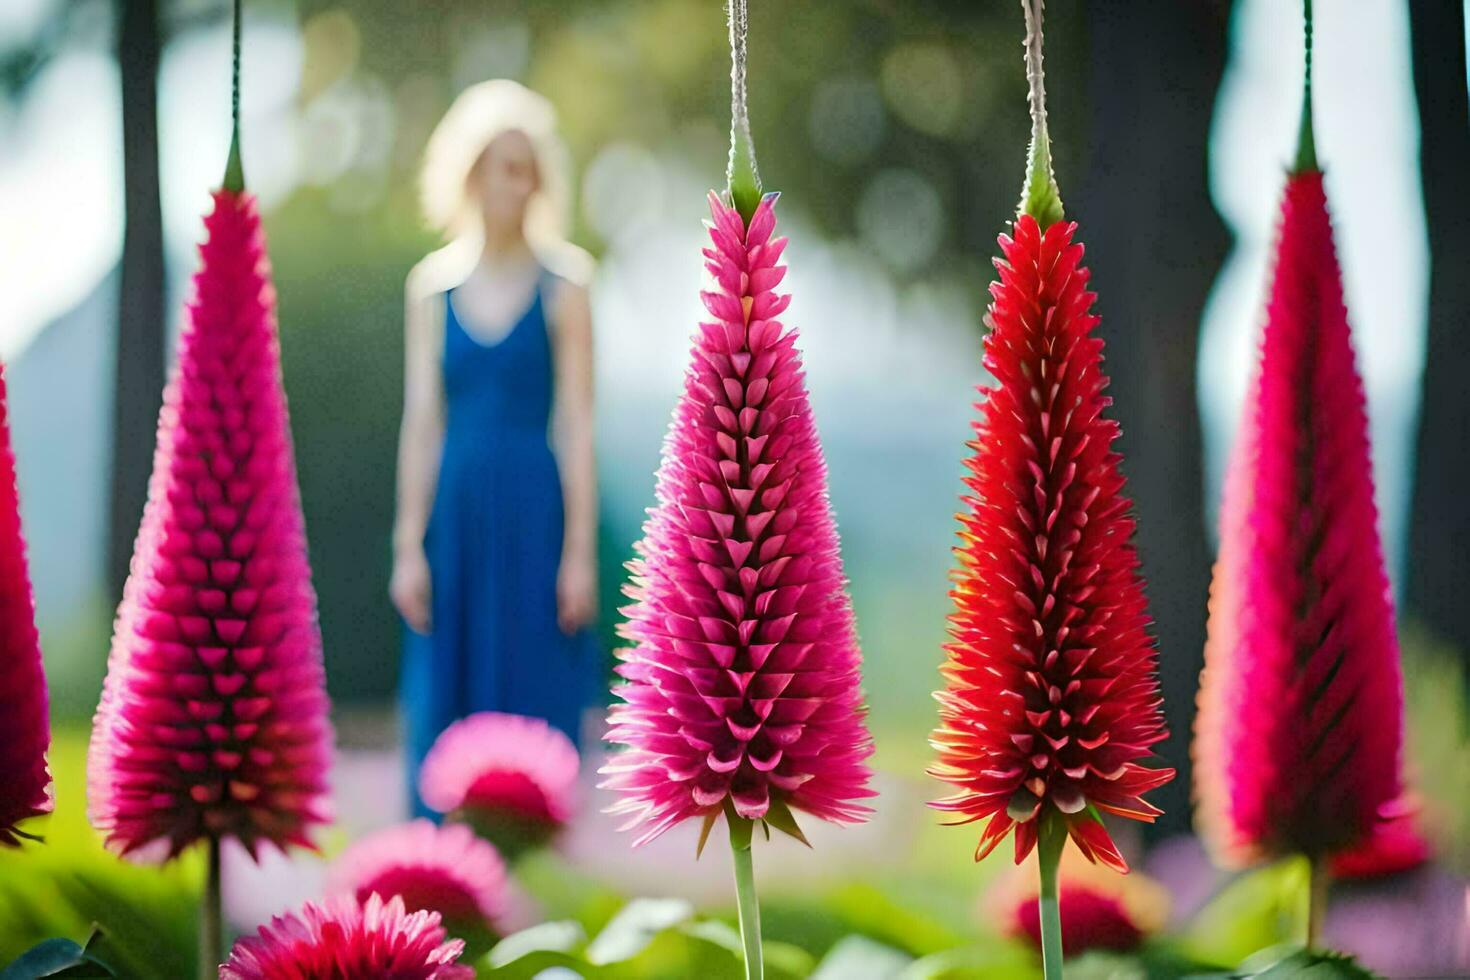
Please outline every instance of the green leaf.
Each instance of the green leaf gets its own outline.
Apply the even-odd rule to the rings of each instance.
[[[826,904],[842,916],[846,931],[857,932],[913,954],[923,954],[947,950],[964,941],[962,935],[944,925],[912,911],[871,885],[855,884],[833,891]]]
[[[580,957],[573,954],[545,950],[532,952],[502,965],[493,965],[488,955],[475,964],[476,978],[495,978],[499,980],[535,980],[555,969],[570,971],[570,975],[587,980],[599,980],[606,975],[598,968],[590,966]]]
[[[861,935],[852,935],[843,938],[829,950],[812,975],[811,980],[897,980],[914,960],[909,954]]]
[[[924,957],[912,963],[900,976],[900,980],[1035,980],[1040,971],[1039,958],[1016,943],[1001,945],[967,947],[947,950]]]
[[[1196,960],[1225,964],[1239,964],[1257,951],[1286,942],[1296,942],[1304,930],[1302,893],[1305,886],[1304,866],[1298,861],[1288,860],[1234,877],[1223,878],[1220,888],[1179,937],[1180,950]]]
[[[744,950],[739,932],[727,922],[716,919],[703,919],[681,923],[676,930],[683,935],[728,952],[735,963],[743,963]],[[797,977],[809,977],[815,965],[813,957],[803,949],[789,943],[765,940],[762,945],[763,957],[768,973],[777,972]]]
[[[1066,980],[1149,980],[1150,974],[1147,966],[1136,957],[1109,951],[1089,951],[1077,956],[1068,958],[1065,965]]]
[[[631,960],[650,945],[658,934],[692,918],[695,910],[690,903],[681,899],[659,899],[646,898],[633,900],[618,913],[587,947],[585,960],[595,966]]]
[[[1299,949],[1258,972],[1243,974],[1258,980],[1382,980],[1377,975],[1358,964],[1353,957],[1332,951]]]
[[[785,801],[779,798],[773,798],[768,809],[764,822],[768,827],[772,827],[810,847],[809,842],[800,828],[794,815]]]
[[[492,948],[483,960],[492,967],[501,967],[532,954],[542,952],[571,953],[585,942],[586,936],[580,924],[573,921],[555,921],[540,924],[505,937]]]
[[[716,810],[705,815],[698,840],[696,850],[696,861],[700,858],[705,847],[713,827],[719,816],[720,811]]]
[[[112,978],[117,976],[107,965],[96,958],[84,947],[67,938],[52,938],[33,946],[0,972],[0,980],[38,980],[42,978]]]

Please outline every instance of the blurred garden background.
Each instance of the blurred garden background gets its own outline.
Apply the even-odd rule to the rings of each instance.
[[[414,177],[428,131],[460,88],[488,77],[515,77],[553,100],[578,169],[574,238],[600,260],[593,290],[602,522],[602,630],[611,649],[623,567],[652,494],[654,468],[698,317],[704,190],[724,185],[729,76],[723,6],[713,0],[249,0],[244,13],[242,124],[245,172],[262,202],[279,297],[284,367],[340,747],[336,842],[401,817],[380,803],[400,799],[394,704],[400,626],[386,598],[402,373],[403,278],[435,241],[419,220]],[[995,238],[1015,210],[1028,129],[1017,4],[900,0],[753,0],[750,81],[751,119],[766,187],[781,190],[791,293],[858,618],[883,797],[872,826],[814,834],[815,855],[756,848],[769,873],[768,934],[819,957],[850,932],[884,944],[894,961],[972,947],[1005,958],[988,893],[1006,858],[973,867],[974,832],[934,830],[928,762],[964,441],[968,438]],[[229,6],[219,0],[5,0],[0,16],[0,339],[56,732],[57,838],[84,844],[80,760],[146,484],[166,359],[229,138]],[[1250,367],[1277,201],[1299,114],[1299,9],[1277,0],[1054,0],[1048,6],[1048,76],[1056,170],[1069,215],[1082,220],[1157,634],[1171,730],[1163,759],[1184,772],[1204,634],[1217,484]],[[1379,508],[1399,608],[1410,725],[1410,771],[1435,861],[1387,881],[1346,887],[1327,937],[1392,976],[1451,975],[1470,968],[1470,686],[1470,505],[1470,339],[1462,271],[1470,266],[1470,137],[1463,6],[1456,0],[1321,0],[1317,14],[1317,130],[1372,420]],[[1236,880],[1211,871],[1189,834],[1188,778],[1154,794],[1168,814],[1131,851],[1173,890],[1174,955],[1225,966],[1295,930],[1294,868]],[[592,794],[561,855],[532,862],[526,885],[545,915],[576,918],[593,933],[628,895],[682,896],[719,915],[729,887],[722,853],[687,874],[688,835],[631,855]],[[0,855],[0,964],[41,936],[30,882],[65,871],[56,853],[40,860]],[[320,869],[275,861],[226,887],[240,928],[311,897]],[[108,904],[56,886],[79,910]],[[165,885],[112,881],[127,896]]]

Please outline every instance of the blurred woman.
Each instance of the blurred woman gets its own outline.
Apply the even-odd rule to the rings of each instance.
[[[455,101],[428,141],[421,186],[425,216],[450,242],[415,266],[407,280],[405,402],[398,462],[398,493],[390,596],[407,626],[402,687],[412,809],[426,814],[416,786],[419,765],[438,734],[454,720],[476,711],[497,710],[541,717],[577,740],[583,713],[601,677],[589,627],[595,617],[597,510],[593,446],[592,339],[587,289],[591,260],[561,237],[566,181],[553,109],[545,99],[510,80],[493,80],[469,88]]]

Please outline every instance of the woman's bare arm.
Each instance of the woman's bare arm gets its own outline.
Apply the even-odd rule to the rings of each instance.
[[[434,497],[443,446],[445,423],[441,373],[439,363],[443,340],[443,312],[434,301],[437,294],[428,283],[431,278],[420,265],[408,278],[405,308],[405,387],[397,472],[397,509],[393,535],[394,567],[390,595],[409,626],[423,633],[430,629],[428,567],[422,546]]]
[[[561,572],[558,583],[559,618],[563,629],[569,632],[592,621],[596,611],[596,565],[598,502],[594,441],[594,382],[591,310],[586,286],[561,280],[556,290],[551,310],[554,329],[555,392],[553,438],[563,485],[565,524]]]

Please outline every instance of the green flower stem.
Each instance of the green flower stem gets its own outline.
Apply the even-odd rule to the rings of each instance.
[[[1306,934],[1306,947],[1310,950],[1318,947],[1326,911],[1329,878],[1327,857],[1321,855],[1308,858],[1309,870],[1309,885]]]
[[[759,910],[755,887],[752,854],[753,821],[738,816],[727,810],[735,878],[739,924],[745,960],[745,977],[749,980],[763,980],[763,962]]]
[[[1059,190],[1053,174],[1046,114],[1043,63],[1043,0],[1022,0],[1026,26],[1025,53],[1029,94],[1028,98],[1032,120],[1032,136],[1028,156],[1027,173],[1018,212],[1033,216],[1043,231],[1063,218],[1063,208]]]
[[[1061,856],[1067,837],[1066,823],[1052,812],[1039,818],[1038,862],[1040,871],[1039,912],[1043,962],[1044,980],[1063,980],[1063,953],[1058,891],[1058,870]]]
[[[242,21],[241,8],[243,0],[233,0],[232,82],[232,137],[222,187],[229,192],[241,193],[245,185],[240,150],[240,70]]]
[[[206,873],[200,911],[198,973],[200,980],[214,980],[217,976],[222,959],[223,943],[223,931],[221,881],[221,851],[219,838],[211,836],[206,840]]]
[[[1294,166],[1294,173],[1319,171],[1315,145],[1312,108],[1312,74],[1313,28],[1312,0],[1303,0],[1304,26],[1304,52],[1305,58],[1302,115],[1300,123],[1298,148]]]
[[[762,198],[762,184],[758,173],[749,121],[746,89],[748,17],[747,0],[727,0],[731,54],[731,143],[727,174],[727,183],[731,202],[747,226]]]

